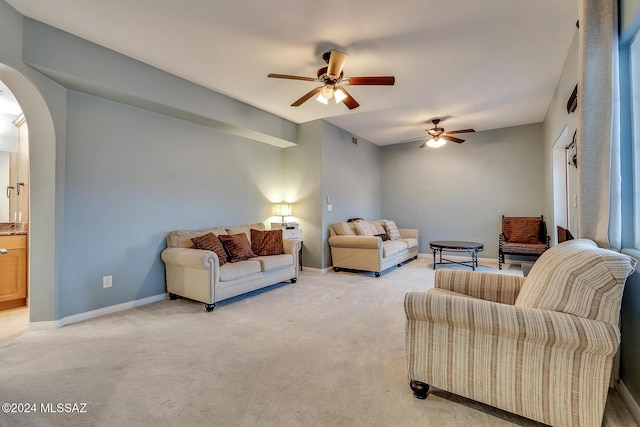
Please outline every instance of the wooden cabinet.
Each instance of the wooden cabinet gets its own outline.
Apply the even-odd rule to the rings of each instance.
[[[23,306],[27,304],[27,234],[21,234],[19,235],[0,235],[0,249],[6,249],[6,253],[0,253],[0,310],[5,309]]]

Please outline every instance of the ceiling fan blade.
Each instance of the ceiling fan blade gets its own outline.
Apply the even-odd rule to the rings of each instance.
[[[470,133],[475,132],[475,130],[473,129],[463,129],[461,130],[449,131],[446,133],[450,135],[453,134]]]
[[[428,140],[424,140],[418,147],[419,148],[424,148],[427,144]]]
[[[347,58],[347,54],[337,51],[331,51],[329,60],[327,73],[330,78],[334,80],[337,80],[341,73]]]
[[[347,79],[349,85],[394,85],[395,81],[395,76],[374,76],[372,77],[350,77]]]
[[[320,92],[322,88],[323,87],[317,87],[310,91],[306,94],[297,100],[293,103],[290,105],[296,107],[301,105],[309,99]]]
[[[441,135],[440,138],[442,138],[448,141],[458,143],[463,143],[465,140],[454,137],[447,135]]]
[[[337,90],[341,90],[345,95],[347,97],[342,101],[350,110],[358,107],[359,103],[354,99],[344,87],[341,87]]]
[[[290,75],[279,74],[275,74],[271,73],[266,77],[273,78],[290,79],[295,80],[312,81],[316,81],[317,79],[309,77],[296,76]]]

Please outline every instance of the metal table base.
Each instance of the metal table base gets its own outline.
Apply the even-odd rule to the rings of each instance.
[[[434,271],[437,265],[454,264],[471,267],[474,272],[478,265],[477,256],[479,252],[484,250],[484,246],[482,243],[461,241],[433,241],[429,243],[433,253],[433,259],[434,257],[433,267]],[[442,253],[443,251],[448,252],[467,252],[471,257],[471,261],[454,261],[449,259],[443,258]]]

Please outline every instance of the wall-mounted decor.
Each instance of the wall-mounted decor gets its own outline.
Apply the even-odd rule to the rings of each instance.
[[[573,91],[568,100],[567,105],[567,110],[568,114],[569,114],[575,111],[577,107],[577,92],[578,88],[577,83]]]
[[[566,148],[568,151],[568,164],[576,168],[577,168],[577,130],[575,130],[573,136],[572,141]]]

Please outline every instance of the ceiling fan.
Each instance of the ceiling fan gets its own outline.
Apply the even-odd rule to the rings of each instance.
[[[317,73],[317,78],[278,74],[269,74],[268,77],[275,78],[309,81],[319,81],[323,85],[313,89],[290,105],[295,107],[299,106],[314,96],[318,94],[317,100],[323,103],[327,104],[330,99],[334,98],[336,103],[343,102],[350,109],[358,108],[359,104],[349,93],[346,89],[344,85],[394,85],[395,81],[395,76],[355,77],[344,77],[343,67],[347,58],[347,54],[337,51],[330,51],[323,54],[322,58],[329,66],[320,68]]]
[[[444,128],[438,126],[441,120],[439,119],[433,119],[432,122],[435,126],[431,129],[427,129],[427,131],[431,137],[431,139],[426,140],[417,148],[423,148],[427,146],[434,148],[440,147],[446,144],[446,140],[447,141],[458,143],[463,143],[465,140],[456,137],[450,136],[454,134],[471,133],[476,131],[473,129],[465,129],[445,132]]]

